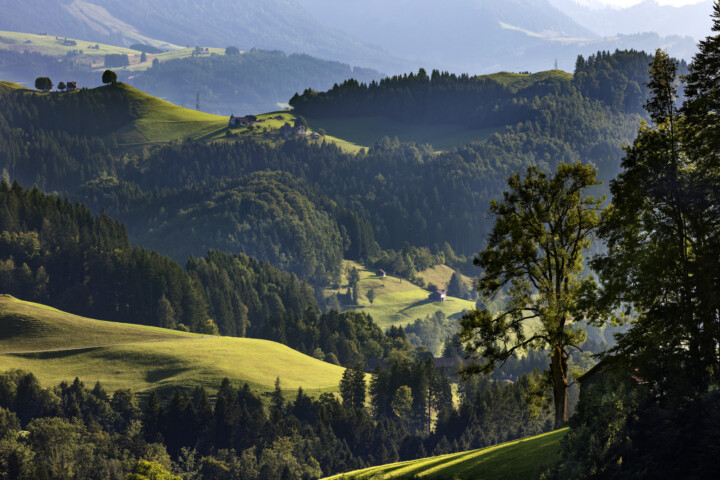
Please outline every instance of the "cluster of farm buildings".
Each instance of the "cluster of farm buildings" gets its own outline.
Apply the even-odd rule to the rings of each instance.
[[[321,136],[315,132],[308,133],[307,128],[301,125],[294,127],[287,123],[285,123],[281,128],[275,131],[268,132],[264,135],[269,138],[275,138],[279,137],[284,138],[296,137],[316,139],[316,140],[321,138]],[[238,117],[231,115],[229,122],[229,127],[239,127],[264,123],[266,120],[260,119],[253,115]],[[279,115],[272,118],[275,120],[283,120],[282,116]]]

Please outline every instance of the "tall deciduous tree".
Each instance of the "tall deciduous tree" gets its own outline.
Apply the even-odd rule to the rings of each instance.
[[[570,349],[582,343],[586,336],[580,324],[584,317],[584,312],[578,301],[584,289],[594,284],[591,278],[582,278],[583,256],[600,225],[603,200],[583,195],[587,189],[599,183],[596,179],[596,169],[579,162],[575,164],[561,164],[553,177],[532,166],[523,179],[518,172],[508,180],[509,189],[501,202],[493,201],[490,208],[496,220],[486,248],[473,261],[484,270],[477,288],[488,300],[503,291],[508,293],[506,309],[496,315],[485,309],[474,310],[462,317],[460,338],[468,351],[476,356],[476,361],[464,370],[466,374],[491,372],[494,366],[521,352],[529,350],[548,350],[551,360],[550,369],[555,409],[555,426],[559,428],[567,419],[568,357]]]
[[[114,87],[117,83],[117,74],[111,70],[105,70],[103,73],[102,78],[102,82],[105,84],[112,84]]]
[[[35,88],[38,90],[44,91],[48,91],[52,89],[53,87],[53,83],[49,77],[38,77],[35,81]]]

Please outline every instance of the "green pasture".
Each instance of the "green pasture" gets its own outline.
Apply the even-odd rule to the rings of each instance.
[[[254,137],[255,138],[265,138],[265,134],[280,129],[286,122],[293,126],[297,117],[289,110],[284,110],[280,111],[272,112],[256,115],[260,122],[254,125],[250,126],[235,127],[230,129],[232,133],[242,138]],[[345,152],[353,154],[357,153],[365,147],[346,140],[329,135],[325,135],[318,140],[307,139],[308,142],[315,143],[327,142],[335,145]],[[317,131],[310,127],[309,132]],[[217,140],[223,137],[216,136]],[[237,116],[244,115],[238,113]]]
[[[3,296],[0,300],[0,371],[19,369],[33,372],[44,385],[54,385],[78,377],[88,385],[100,381],[109,391],[127,387],[140,394],[155,390],[167,393],[177,388],[190,389],[200,385],[214,392],[223,378],[228,377],[236,385],[246,382],[259,391],[268,391],[274,388],[275,379],[280,376],[282,386],[289,394],[301,387],[313,395],[336,391],[344,369],[300,353],[279,343],[256,339],[225,337],[208,337],[162,329],[94,320],[68,314],[52,308]]]
[[[445,265],[437,265],[433,267],[417,273],[417,277],[421,278],[428,284],[432,283],[432,284],[445,289],[449,283],[454,271],[453,269]],[[460,274],[460,276],[467,284],[471,289],[473,284],[473,279],[464,275]]]
[[[0,31],[0,49],[23,51],[32,51],[51,56],[64,56],[76,50],[83,50],[83,56],[94,57],[103,57],[107,54],[123,54],[140,56],[141,52],[127,48],[93,42],[89,41],[67,38],[68,41],[74,41],[77,45],[64,45],[63,41],[67,39],[63,36],[56,37],[55,35],[44,35],[6,31]],[[91,48],[97,45],[99,49]]]
[[[538,479],[544,471],[559,459],[561,441],[567,432],[567,428],[482,449],[378,466],[328,477],[326,480],[362,480],[413,479],[417,478],[443,480],[531,480]]]
[[[120,89],[123,95],[127,95],[138,118],[121,133],[121,138],[125,138],[127,143],[163,143],[186,138],[201,139],[221,134],[227,127],[228,118],[220,116],[183,108],[149,95],[126,84],[120,82],[116,88]]]
[[[515,92],[534,85],[542,83],[563,82],[570,82],[573,78],[573,74],[560,70],[550,70],[540,72],[524,74],[525,73],[501,72],[479,76],[479,78],[488,78],[496,81],[508,87]]]
[[[360,281],[358,286],[359,300],[360,305],[356,307],[348,307],[371,315],[373,319],[381,328],[385,329],[393,325],[403,326],[441,310],[448,318],[459,318],[464,310],[470,310],[475,308],[474,302],[448,296],[446,302],[434,302],[427,300],[430,292],[415,285],[406,280],[390,275],[383,277],[378,276],[375,271],[369,269],[355,262],[345,260],[344,267],[357,268],[360,276]],[[339,289],[329,289],[325,291],[326,296],[335,293],[345,293],[347,289],[347,280],[344,275]],[[367,298],[367,292],[371,289],[375,291],[376,297],[372,305]]]

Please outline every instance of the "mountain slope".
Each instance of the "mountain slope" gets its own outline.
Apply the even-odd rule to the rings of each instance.
[[[214,391],[225,376],[236,384],[247,382],[259,390],[271,390],[278,375],[284,389],[295,390],[299,387],[314,393],[333,391],[337,388],[344,369],[309,357],[278,343],[255,339],[223,337],[208,337],[169,330],[88,319],[68,314],[52,308],[19,300],[8,296],[0,297],[0,371],[17,368],[33,372],[43,384],[56,384],[79,377],[89,385],[99,380],[109,391],[125,387],[141,393],[153,390],[169,391],[178,388],[187,389],[202,386]]]
[[[701,39],[710,34],[712,5],[713,0],[702,0],[696,3],[682,6],[662,5],[655,0],[646,0],[634,5],[624,8],[613,8],[609,7],[599,8],[580,3],[576,0],[550,0],[550,3],[570,17],[579,24],[591,29],[602,35],[630,34],[644,32],[655,32],[663,36],[668,35],[689,36],[697,40]]]
[[[45,32],[55,35],[67,33],[91,40],[127,45],[134,43],[158,43],[157,39],[173,44],[193,46],[197,45],[223,47],[233,45],[245,50],[253,48],[278,49],[291,53],[306,53],[323,58],[346,61],[353,64],[393,71],[404,65],[379,48],[354,38],[339,30],[318,21],[315,14],[304,9],[294,0],[268,0],[261,2],[250,0],[207,0],[200,2],[193,0],[172,0],[172,7],[166,2],[143,0],[127,0],[123,2],[103,0],[9,0],[0,19],[0,29],[38,33]]]
[[[359,3],[338,2],[331,0],[298,0],[309,10],[316,13],[325,23],[336,25],[358,38],[370,38],[384,46],[394,55],[410,59],[418,66],[481,73],[501,70],[518,71],[536,71],[551,68],[556,60],[562,69],[571,69],[579,53],[586,56],[598,51],[631,48],[653,51],[659,47],[667,48],[672,56],[689,59],[694,51],[694,43],[690,38],[667,37],[643,30],[621,37],[614,31],[606,36],[597,35],[591,22],[582,25],[547,0],[459,0],[445,3],[434,0],[403,0],[391,2],[376,0]]]
[[[556,431],[477,450],[432,457],[369,468],[328,477],[326,480],[369,480],[425,478],[430,479],[485,480],[507,480],[522,479],[527,480],[536,479],[559,458],[560,442],[567,432],[567,428]]]

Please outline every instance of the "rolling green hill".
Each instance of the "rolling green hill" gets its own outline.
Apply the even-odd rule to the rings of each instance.
[[[328,477],[326,480],[363,480],[406,479],[422,478],[444,480],[514,480],[518,479],[529,480],[536,479],[559,458],[561,440],[567,432],[567,428],[556,431],[477,450],[390,464]]]
[[[183,108],[144,93],[126,84],[118,84],[118,94],[126,97],[129,101],[136,117],[134,121],[123,129],[122,134],[128,143],[162,143],[189,137],[195,139],[202,138],[219,132],[225,129],[227,125],[227,118],[223,116],[218,116]]]
[[[162,143],[189,138],[197,139],[206,138],[224,131],[227,127],[227,117],[214,115],[183,108],[149,95],[123,83],[118,83],[115,87],[105,86],[92,89],[82,89],[72,92],[41,92],[25,89],[19,85],[4,81],[0,86],[0,93],[19,95],[13,101],[18,104],[25,103],[37,110],[37,118],[21,118],[17,122],[34,122],[38,128],[66,129],[70,132],[111,137],[115,138],[119,145],[135,145],[153,143]]]
[[[455,271],[446,265],[437,265],[417,273],[417,276],[427,283],[431,283],[442,288],[446,288],[452,276]],[[472,289],[473,279],[467,276],[460,274],[460,277],[463,279],[470,289]]]
[[[359,290],[359,300],[360,306],[355,309],[371,315],[376,324],[384,329],[393,325],[402,326],[440,311],[450,318],[459,318],[464,310],[470,310],[475,308],[474,302],[448,296],[446,302],[433,302],[428,300],[429,292],[403,279],[389,275],[383,278],[379,276],[373,271],[355,262],[345,261],[345,267],[354,267],[358,269],[360,275]],[[347,289],[346,281],[336,290],[326,289],[326,296],[335,293],[344,293]],[[372,305],[367,298],[367,293],[371,288],[375,291],[376,297]]]
[[[278,343],[257,339],[204,336],[151,327],[99,321],[71,315],[49,307],[19,300],[9,296],[0,296],[0,370],[21,369],[33,372],[44,385],[53,385],[79,377],[88,385],[98,380],[109,389],[130,388],[138,394],[154,390],[166,392],[177,388],[190,389],[201,385],[214,392],[223,378],[228,376],[234,384],[246,382],[259,391],[272,390],[276,378],[280,376],[283,389],[293,391],[300,387],[313,394],[336,391],[344,368],[309,357]]]
[[[106,344],[161,341],[200,338],[200,335],[153,327],[130,324],[101,321],[70,314],[45,305],[20,300],[8,295],[0,295],[0,353],[6,353],[47,350],[71,349]]]
[[[26,90],[26,88],[22,86],[12,82],[4,81],[0,81],[0,95],[19,91],[20,90]]]

